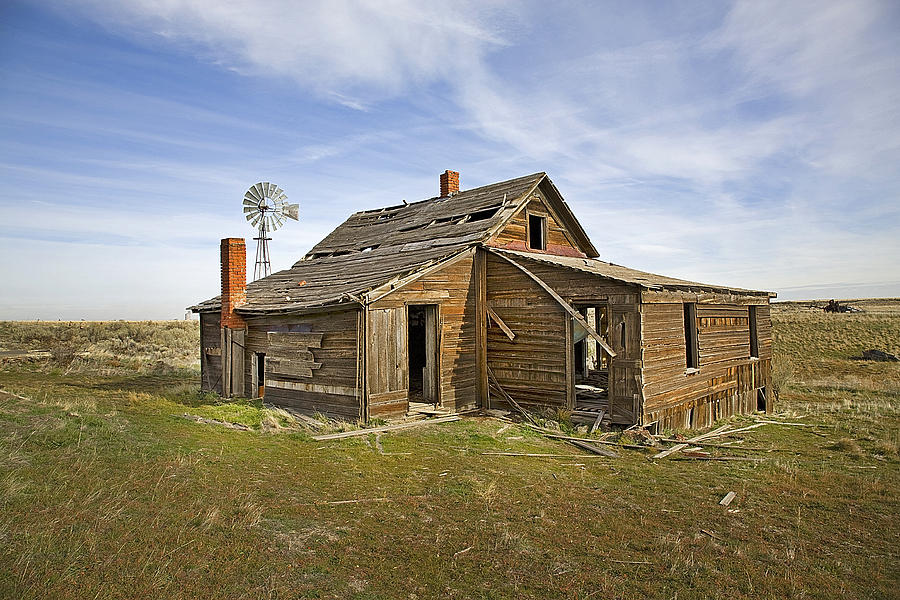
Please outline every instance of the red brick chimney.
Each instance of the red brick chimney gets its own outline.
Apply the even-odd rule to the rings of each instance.
[[[440,197],[447,197],[459,193],[459,172],[447,170],[440,175]]]
[[[241,238],[226,238],[221,240],[221,326],[233,329],[242,329],[246,327],[246,323],[243,318],[235,313],[234,309],[246,303],[246,253],[245,240]]]

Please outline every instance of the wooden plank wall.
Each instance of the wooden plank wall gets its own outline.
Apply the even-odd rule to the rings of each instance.
[[[532,251],[527,244],[527,212],[532,212],[547,216],[547,246],[546,253],[573,256],[585,256],[568,238],[565,229],[555,220],[544,201],[542,195],[536,191],[534,197],[516,214],[512,217],[505,227],[498,232],[487,244],[490,246],[522,251]]]
[[[643,304],[643,334],[644,422],[659,421],[662,428],[703,428],[721,418],[755,411],[757,406],[757,389],[767,387],[767,410],[772,407],[771,378],[772,338],[769,304],[757,305],[758,333],[760,355],[758,360],[750,359],[749,320],[748,301],[766,301],[758,297],[741,301],[697,303],[697,318],[700,364],[699,372],[686,373],[683,303],[661,303],[649,302]]]
[[[221,341],[220,312],[200,312],[201,342],[201,390],[222,394],[222,356]]]
[[[357,372],[357,333],[359,309],[299,315],[271,316],[248,318],[247,355],[245,370],[245,382],[254,381],[252,370],[257,361],[249,359],[252,353],[265,353],[267,365],[265,395],[265,401],[309,414],[319,412],[331,417],[355,420],[363,418],[360,399],[362,395]],[[290,347],[291,333],[296,334],[296,348]],[[310,361],[303,360],[307,352],[313,356]],[[317,342],[318,336],[300,334],[321,334],[321,342]],[[269,332],[278,332],[270,337]]]
[[[402,357],[399,363],[404,373],[408,370],[408,359],[406,353],[406,306],[410,304],[437,304],[440,321],[439,335],[440,379],[439,395],[440,405],[454,411],[473,408],[477,405],[475,348],[476,326],[476,298],[473,254],[467,254],[440,269],[430,272],[370,305],[370,312],[378,310],[396,310],[403,314],[403,324],[398,330],[403,340],[397,340],[395,350],[386,351],[392,356]],[[370,417],[381,416],[405,412],[407,407],[408,381],[406,373],[402,384],[397,383],[397,393],[402,386],[402,394],[390,401],[394,404],[375,411],[373,398],[370,392]],[[370,389],[375,375],[380,372],[379,364],[391,364],[387,357],[381,358],[384,349],[377,347],[377,356],[371,344],[375,338],[370,335],[369,374]]]
[[[567,360],[567,321],[569,317],[563,308],[526,275],[500,257],[489,254],[487,264],[487,298],[491,306],[517,336],[512,342],[498,327],[488,327],[487,344],[488,365],[505,390],[522,404],[568,407],[568,389],[571,379],[572,362]],[[611,342],[618,355],[610,363],[611,396],[614,422],[628,425],[635,422],[636,409],[640,406],[641,382],[639,293],[635,287],[610,281],[585,273],[522,259],[521,264],[546,283],[571,304],[609,302],[612,328]],[[619,332],[623,322],[626,329],[626,345],[623,353]]]

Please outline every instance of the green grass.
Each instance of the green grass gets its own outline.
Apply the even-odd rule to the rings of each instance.
[[[225,402],[197,391],[199,376],[180,359],[195,350],[175,349],[167,368],[116,369],[101,360],[62,370],[51,360],[7,363],[0,371],[0,387],[29,399],[0,395],[0,597],[21,598],[676,598],[895,598],[899,577],[900,418],[899,365],[849,359],[867,346],[887,350],[900,338],[900,315],[821,315],[787,311],[775,313],[776,359],[781,369],[779,419],[812,423],[816,427],[765,426],[722,441],[745,439],[744,445],[772,450],[708,449],[721,456],[753,456],[762,462],[649,461],[649,452],[619,449],[620,459],[578,458],[579,450],[493,419],[476,418],[399,432],[318,443],[285,420],[286,429],[265,428],[263,422],[281,417],[250,401]],[[250,432],[191,422],[179,417],[185,413],[253,426]],[[564,459],[485,456],[484,451],[536,452],[574,455]],[[730,490],[738,495],[727,509],[717,503]],[[138,341],[132,356],[150,356],[153,352]]]

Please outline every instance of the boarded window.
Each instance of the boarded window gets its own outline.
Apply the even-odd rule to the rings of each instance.
[[[699,351],[696,309],[696,303],[684,303],[684,325],[686,365],[687,369],[699,369]]]
[[[748,306],[749,314],[749,326],[750,348],[750,358],[759,358],[759,348],[757,328],[757,306]]]
[[[528,244],[529,248],[537,250],[546,250],[546,241],[547,217],[533,214],[528,214]]]

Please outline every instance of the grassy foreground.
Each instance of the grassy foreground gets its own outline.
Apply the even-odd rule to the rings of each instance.
[[[850,359],[867,347],[900,353],[900,310],[832,315],[787,306],[775,311],[778,380],[781,390],[778,420],[814,426],[767,425],[717,442],[735,442],[731,448],[707,448],[717,456],[759,458],[755,461],[648,460],[652,452],[621,449],[619,458],[583,458],[579,450],[495,419],[476,418],[395,433],[316,443],[307,433],[279,427],[279,415],[251,402],[223,403],[195,391],[200,376],[192,367],[195,338],[171,332],[172,324],[146,324],[139,342],[120,330],[114,343],[98,324],[93,341],[76,339],[79,351],[42,358],[10,359],[0,370],[0,395],[0,597],[19,598],[742,598],[896,598],[900,575],[900,459],[900,365]],[[35,344],[25,324],[0,324],[0,346],[21,348]],[[250,432],[184,420],[183,412],[251,426]],[[500,451],[566,454],[566,458],[501,457],[481,454]],[[729,490],[738,495],[728,508],[717,503]]]

